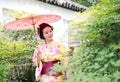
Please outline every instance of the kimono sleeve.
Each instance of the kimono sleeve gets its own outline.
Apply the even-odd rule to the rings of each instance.
[[[37,66],[37,56],[38,54],[40,58],[41,53],[40,55],[37,50],[37,47],[39,47],[40,50],[40,46],[38,46],[37,46],[34,51],[32,59],[34,65]],[[40,60],[40,62],[41,62],[41,61]]]
[[[35,74],[36,81],[38,81],[39,80],[41,76],[42,64],[41,59],[39,62],[39,68],[37,65],[37,53],[38,55],[37,49],[35,49],[32,59],[33,62],[36,67]]]

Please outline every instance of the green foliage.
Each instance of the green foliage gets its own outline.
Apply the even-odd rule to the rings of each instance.
[[[35,80],[35,78],[34,73],[35,69],[33,65],[31,59],[32,61],[31,57],[32,59],[34,49],[36,45],[36,40],[34,35],[34,31],[30,29],[26,30],[15,31],[7,30],[3,29],[4,23],[1,23],[0,26],[0,82],[34,82]],[[3,8],[3,16],[4,14],[7,20],[4,21],[16,20],[21,18],[26,17],[31,15],[31,13],[28,13],[17,10],[14,10]]]
[[[0,30],[0,36],[1,34],[0,39],[0,81],[3,82],[19,81],[30,82],[34,82],[35,80],[34,73],[34,69],[35,69],[32,63],[31,59],[33,55],[34,48],[36,44],[35,37],[34,39],[33,31],[31,30],[17,31],[13,31],[3,30],[2,28],[2,24]]]
[[[72,1],[79,3],[88,7],[92,6],[100,2],[100,0],[72,0]]]
[[[13,19],[18,19],[26,17],[33,15],[35,15],[35,14],[21,11],[22,10],[15,10],[14,8],[14,10],[7,8],[3,8],[3,13],[8,16],[12,17],[12,19],[15,18]]]
[[[86,11],[81,14],[79,12],[74,20],[70,23],[71,29],[70,28],[70,33],[77,32],[73,34],[70,35],[75,36],[73,40],[76,41],[80,40],[78,41],[82,42],[74,49],[73,56],[70,60],[66,67],[63,68],[71,68],[68,70],[72,70],[72,72],[70,72],[68,79],[65,80],[65,82],[119,82],[120,78],[119,76],[120,74],[120,7],[120,1],[118,0],[108,0],[110,1],[100,0],[102,1],[98,4],[92,7]]]
[[[0,82],[6,82],[7,81],[6,77],[7,78],[6,76],[8,72],[9,68],[6,66],[8,65],[0,64]]]

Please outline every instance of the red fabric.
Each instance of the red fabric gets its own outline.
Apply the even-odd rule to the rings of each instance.
[[[52,69],[52,67],[53,67],[55,63],[59,62],[59,60],[55,61],[45,62],[42,62],[43,66],[41,73],[41,75],[45,74],[49,75],[49,73]],[[56,72],[58,73],[53,74],[53,76],[57,76],[56,77],[60,75],[62,75],[62,73],[60,72]]]

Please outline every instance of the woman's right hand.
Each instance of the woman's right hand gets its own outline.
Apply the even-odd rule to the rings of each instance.
[[[36,48],[37,54],[37,64],[38,68],[40,64],[40,59],[41,61],[40,57],[41,53],[39,47]]]

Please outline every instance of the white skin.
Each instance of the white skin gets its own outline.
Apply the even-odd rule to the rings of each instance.
[[[43,31],[43,35],[45,39],[46,44],[49,45],[53,40],[53,32],[51,28],[52,27],[48,27],[48,26],[44,28]],[[37,66],[39,67],[40,56],[41,52],[40,53],[39,48],[37,48],[38,53],[37,58]]]
[[[46,26],[43,30],[43,35],[45,39],[46,44],[48,44],[52,42],[53,40],[53,32],[51,28],[47,26],[47,28]]]

